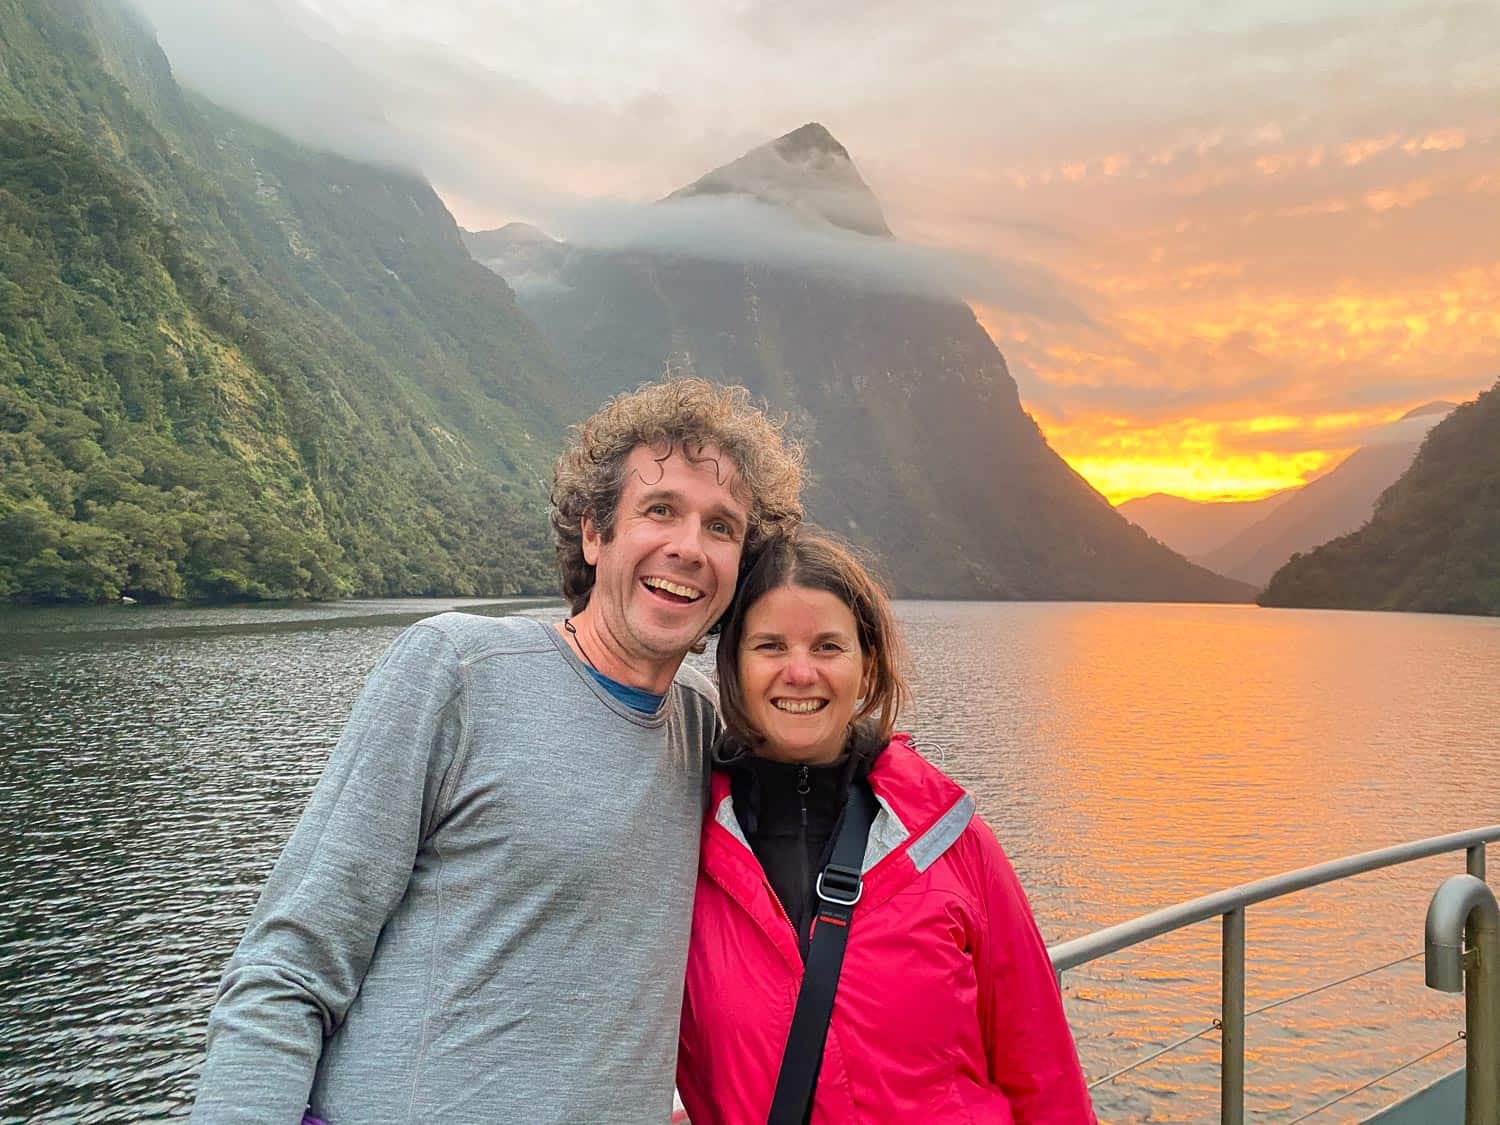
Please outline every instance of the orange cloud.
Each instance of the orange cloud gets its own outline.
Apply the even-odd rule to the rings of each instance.
[[[1314,169],[1322,166],[1326,153],[1324,146],[1319,145],[1305,150],[1273,154],[1256,158],[1254,166],[1264,176],[1275,176],[1287,171],[1296,170]]]
[[[1340,157],[1343,164],[1350,167],[1356,166],[1394,147],[1401,139],[1399,134],[1392,133],[1378,138],[1368,138],[1346,143],[1340,147]]]
[[[1431,133],[1419,138],[1411,138],[1404,143],[1403,148],[1407,153],[1428,152],[1445,152],[1463,149],[1467,143],[1467,132],[1461,128],[1450,128]]]
[[[1428,179],[1411,182],[1398,188],[1381,190],[1368,193],[1364,196],[1364,203],[1371,211],[1382,212],[1399,207],[1409,207],[1433,196],[1433,181]]]
[[[1131,348],[1160,358],[1180,354],[1185,341],[1243,341],[1270,363],[1311,372],[1323,365],[1389,364],[1394,359],[1408,355],[1427,369],[1444,357],[1500,336],[1500,265],[1472,267],[1426,282],[1363,288],[1347,283],[1328,293],[1238,291],[1228,300],[1222,292],[1196,292],[1215,280],[1239,278],[1244,267],[1238,263],[1206,263],[1158,275],[1115,275],[1100,280],[1100,290],[1131,301],[1116,310],[1115,321]],[[1077,366],[1095,356],[1120,369],[1118,360],[1107,347],[1086,348],[1075,344],[1050,349],[1053,362],[1044,372],[1064,381],[1078,378]],[[1183,386],[1204,385],[1205,372],[1182,370],[1169,379]]]
[[[991,309],[983,317],[1023,378],[1023,395],[1053,447],[1113,503],[1158,490],[1197,499],[1250,498],[1304,483],[1361,444],[1369,430],[1432,398],[1453,396],[1452,385],[1487,385],[1500,371],[1500,264],[1464,269],[1424,282],[1357,288],[1349,283],[1329,293],[1236,291],[1234,298],[1184,288],[1184,278],[1235,278],[1234,263],[1205,263],[1186,271],[1106,277],[1101,287],[1115,301],[1108,332],[1062,337],[1056,326],[1023,325]],[[1349,396],[1373,384],[1408,388],[1382,403],[1352,407]],[[1437,379],[1440,387],[1424,394],[1421,384]]]
[[[1500,133],[1490,100],[1476,98],[1420,108],[1443,118],[1387,113],[1388,128],[1351,130],[1327,115],[1141,135],[1100,135],[1091,151],[1080,134],[1009,162],[1012,176],[980,187],[972,177],[930,181],[928,196],[962,196],[966,213],[978,215],[999,195],[1010,194],[1006,224],[968,226],[954,246],[993,241],[998,257],[1027,255],[1077,291],[1091,324],[1063,324],[1006,309],[978,309],[1008,358],[1025,402],[1056,449],[1112,501],[1157,490],[1200,498],[1261,496],[1323,472],[1363,441],[1369,428],[1433,398],[1465,398],[1500,377],[1500,233],[1488,206],[1500,189]]]

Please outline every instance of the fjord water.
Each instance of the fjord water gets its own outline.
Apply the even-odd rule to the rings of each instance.
[[[1499,621],[1490,619],[1269,610],[1238,606],[904,602],[898,607],[914,656],[918,745],[970,789],[1021,873],[1047,940],[1058,941],[1220,887],[1386,844],[1500,821]],[[371,664],[406,622],[444,605],[364,602],[288,609],[55,611],[0,617],[0,730],[3,909],[0,913],[0,1120],[136,1121],[183,1114],[189,1102],[217,974]],[[1250,1120],[1282,1123],[1457,1036],[1462,1002],[1423,989],[1420,958],[1252,1017],[1246,1033]],[[1425,903],[1444,875],[1463,869],[1461,854],[1361,878],[1250,910],[1247,1005],[1251,1009],[1420,951]],[[1210,1024],[1218,1009],[1218,927],[1210,922],[1067,974],[1065,997],[1087,1071],[1096,1078]],[[1217,1036],[1211,1033],[1094,1092],[1102,1121],[1182,1122],[1216,1120]],[[1458,1044],[1309,1120],[1350,1121],[1460,1061]],[[558,607],[512,604],[502,610],[558,618]]]

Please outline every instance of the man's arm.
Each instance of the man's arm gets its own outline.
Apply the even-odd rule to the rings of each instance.
[[[193,1112],[194,1122],[300,1122],[325,1037],[337,1028],[359,990],[381,930],[406,891],[419,846],[432,827],[440,792],[463,739],[462,669],[453,643],[436,627],[418,623],[395,641],[367,682],[296,829],[267,882],[241,944],[227,967],[208,1026],[207,1055]]]

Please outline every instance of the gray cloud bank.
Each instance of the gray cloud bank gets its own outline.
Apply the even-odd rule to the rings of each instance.
[[[587,204],[560,207],[548,221],[555,231],[575,246],[607,252],[644,252],[758,265],[825,275],[882,291],[970,301],[1053,322],[1093,328],[1085,298],[1047,271],[1033,264],[906,243],[803,222],[793,214],[746,197],[718,196],[674,200],[653,205]]]
[[[296,3],[268,0],[255,7],[239,3],[203,3],[199,0],[129,0],[153,27],[179,81],[221,105],[313,147],[369,162],[417,171],[423,163],[422,147],[403,136],[386,116],[383,91],[375,76],[337,48],[332,30]]]

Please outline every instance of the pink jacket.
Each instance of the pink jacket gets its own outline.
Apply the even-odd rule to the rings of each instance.
[[[1088,1125],[1095,1120],[1052,970],[1022,888],[993,834],[975,813],[973,799],[913,749],[907,736],[898,735],[876,761],[869,779],[880,805],[865,854],[863,895],[854,915],[814,1103],[812,1125],[948,1122],[987,1125]],[[803,970],[794,932],[737,824],[726,775],[715,773],[703,836],[679,1044],[678,1091],[694,1125],[765,1125]]]

